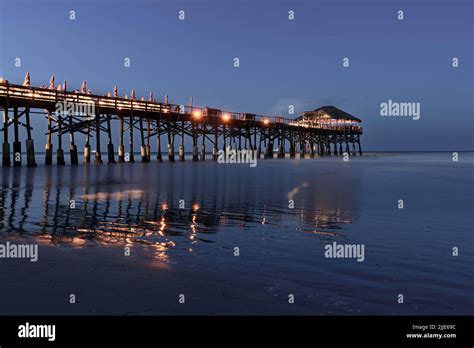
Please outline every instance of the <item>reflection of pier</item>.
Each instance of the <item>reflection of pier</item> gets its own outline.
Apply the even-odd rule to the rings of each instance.
[[[344,202],[324,181],[311,187],[303,185],[281,189],[281,200],[276,201],[256,193],[254,187],[246,187],[246,181],[234,183],[234,176],[228,177],[228,172],[202,171],[200,166],[191,171],[181,170],[181,166],[166,166],[167,174],[149,178],[156,183],[156,191],[149,191],[146,185],[117,184],[117,182],[126,183],[130,177],[137,177],[137,182],[142,183],[141,177],[149,177],[150,167],[145,165],[139,170],[134,166],[115,167],[114,175],[110,178],[110,169],[94,166],[78,167],[49,167],[24,171],[18,168],[2,168],[2,200],[0,215],[3,235],[20,232],[38,238],[39,242],[82,245],[89,241],[101,244],[123,244],[138,243],[165,248],[185,243],[194,244],[213,239],[212,235],[223,229],[251,230],[260,233],[259,226],[266,225],[273,231],[287,228],[296,233],[333,233],[343,225],[352,223],[357,217],[353,212],[358,203],[353,201],[355,195],[345,189]],[[290,211],[287,207],[287,199],[295,199],[303,205]],[[342,177],[346,186],[355,186],[351,178]],[[278,178],[265,180],[271,186],[276,186]],[[212,182],[203,189],[201,184],[205,178]],[[187,203],[184,209],[179,208],[181,198]]]
[[[112,120],[120,122],[118,156],[118,162],[134,161],[134,130],[138,130],[140,137],[141,162],[151,162],[150,138],[157,137],[157,160],[162,162],[162,136],[166,136],[169,161],[175,161],[175,138],[180,138],[179,158],[182,162],[185,158],[184,137],[192,138],[192,159],[197,161],[206,159],[206,143],[212,144],[212,158],[217,161],[219,146],[224,152],[228,149],[257,151],[257,159],[263,154],[265,158],[273,158],[275,150],[278,158],[285,158],[287,145],[290,158],[295,157],[298,147],[301,156],[356,154],[356,143],[361,155],[360,138],[363,129],[359,126],[360,120],[331,106],[332,111],[321,113],[322,108],[292,120],[278,116],[272,117],[246,113],[229,112],[206,107],[194,107],[192,99],[188,106],[168,103],[168,95],[163,102],[157,102],[152,93],[149,100],[138,99],[133,90],[130,97],[119,97],[117,87],[112,94],[102,96],[90,94],[85,83],[79,91],[68,91],[66,83],[56,86],[53,77],[48,88],[30,86],[30,78],[28,73],[23,85],[12,84],[0,79],[0,105],[3,109],[3,166],[10,166],[12,156],[14,165],[21,166],[21,144],[19,136],[20,125],[26,129],[27,166],[36,166],[30,114],[45,112],[48,124],[45,164],[53,164],[53,152],[52,135],[57,134],[58,148],[56,154],[58,164],[65,164],[62,136],[68,134],[70,142],[69,150],[71,164],[78,164],[78,152],[74,137],[79,133],[85,135],[84,163],[90,163],[91,150],[90,139],[95,136],[95,163],[102,163],[101,133],[105,134],[107,139],[107,159],[109,163],[116,163],[116,157],[112,140]],[[10,150],[9,134],[10,126],[14,130],[13,157]],[[128,131],[129,149],[125,152],[124,139]]]

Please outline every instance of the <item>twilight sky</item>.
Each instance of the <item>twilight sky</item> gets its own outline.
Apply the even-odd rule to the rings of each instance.
[[[171,103],[188,104],[190,95],[194,97],[195,105],[216,107],[227,110],[296,117],[300,112],[324,105],[334,105],[362,119],[365,132],[362,142],[365,150],[474,150],[473,39],[473,0],[467,0],[272,0],[93,0],[0,0],[0,75],[13,83],[22,83],[26,71],[30,71],[33,85],[47,84],[53,72],[59,82],[66,79],[70,88],[78,88],[84,79],[95,94],[110,92],[117,83],[121,96],[135,88],[139,97],[153,91],[162,99],[165,93],[169,94]],[[380,117],[380,103],[390,100],[421,103],[421,117],[417,122],[408,117]],[[38,116],[33,122],[37,141],[44,142],[45,121]],[[404,10],[405,20],[397,20],[397,10]],[[452,57],[459,58],[459,68],[452,68]],[[288,115],[289,104],[295,105],[295,115]],[[185,21],[178,19],[179,10],[185,10]],[[75,10],[76,20],[69,20],[69,10]],[[131,58],[131,67],[124,67],[125,57]],[[295,20],[288,20],[289,10],[294,10]],[[235,68],[232,61],[237,56],[241,67]],[[349,67],[343,67],[343,57],[349,57]],[[21,58],[21,67],[15,67],[16,57]]]

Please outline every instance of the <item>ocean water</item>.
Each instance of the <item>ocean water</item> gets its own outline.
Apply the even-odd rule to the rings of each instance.
[[[96,165],[8,168],[1,169],[0,242],[39,244],[39,262],[0,259],[0,311],[4,314],[78,314],[303,314],[307,315],[400,314],[473,314],[474,304],[474,219],[474,153],[460,153],[458,162],[453,162],[451,153],[369,153],[344,162],[341,157],[286,160],[260,160],[255,168],[242,164],[221,164],[211,161],[202,162]],[[325,245],[334,243],[364,245],[364,261],[353,258],[326,258]],[[69,294],[75,292],[80,300],[73,308],[67,301]],[[178,303],[179,294],[186,294],[186,303]]]

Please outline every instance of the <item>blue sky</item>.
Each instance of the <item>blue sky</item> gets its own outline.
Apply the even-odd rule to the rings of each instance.
[[[365,129],[363,143],[365,150],[474,150],[473,39],[473,2],[469,0],[361,0],[290,0],[286,1],[240,0],[117,0],[57,0],[0,0],[0,75],[14,83],[21,83],[26,71],[30,71],[33,85],[46,84],[53,72],[60,81],[67,79],[69,88],[78,88],[84,79],[95,94],[110,92],[117,83],[121,96],[136,88],[139,97],[153,91],[161,100],[167,92],[172,103],[187,103],[192,95],[196,105],[217,107],[222,109],[292,117],[322,105],[334,105],[361,118]],[[390,100],[421,103],[421,118],[417,121],[402,117],[380,117],[380,103]],[[33,123],[36,135],[45,129],[45,120],[37,118]],[[404,10],[405,20],[397,21],[397,10]],[[453,56],[459,58],[459,68],[453,68],[451,64]],[[186,18],[183,22],[177,18],[179,10],[184,10]],[[343,57],[350,58],[350,66],[344,69],[342,62]],[[289,104],[295,105],[295,115],[287,115]],[[124,57],[131,58],[131,67],[124,67]],[[233,67],[234,57],[240,58],[240,68]],[[69,10],[75,10],[76,20],[69,20]],[[287,20],[290,9],[295,12],[295,20]],[[14,67],[16,57],[21,58],[21,67]],[[44,136],[35,135],[37,140],[44,144]]]

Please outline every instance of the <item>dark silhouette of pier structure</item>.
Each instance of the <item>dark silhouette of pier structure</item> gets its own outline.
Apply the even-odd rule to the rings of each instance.
[[[77,146],[75,142],[76,135],[81,134],[86,137],[83,163],[91,163],[91,139],[95,136],[95,164],[103,164],[101,134],[105,134],[107,139],[107,163],[134,162],[134,130],[139,130],[141,162],[152,161],[150,140],[156,138],[157,161],[162,162],[162,136],[167,137],[168,151],[168,161],[175,162],[176,139],[180,141],[178,149],[178,159],[183,162],[185,158],[184,138],[189,136],[192,140],[192,160],[197,161],[206,159],[206,142],[212,144],[212,159],[217,161],[219,149],[248,150],[257,151],[257,158],[273,158],[276,151],[278,158],[285,158],[288,145],[290,158],[295,158],[298,150],[301,158],[345,154],[356,155],[356,143],[362,156],[360,140],[362,133],[361,120],[332,106],[305,113],[294,120],[278,116],[265,116],[248,113],[229,112],[214,108],[194,106],[192,98],[188,106],[168,103],[168,95],[163,102],[157,102],[153,94],[147,99],[137,99],[134,90],[129,96],[119,97],[117,87],[106,95],[93,95],[84,82],[80,90],[68,91],[66,83],[56,86],[53,76],[49,86],[36,87],[30,86],[30,76],[28,72],[22,85],[12,84],[0,78],[0,106],[3,110],[3,122],[1,130],[3,134],[2,155],[2,166],[22,166],[22,146],[19,136],[20,126],[26,130],[26,152],[27,166],[36,166],[34,144],[30,120],[32,114],[41,114],[46,117],[48,126],[45,149],[45,165],[53,164],[53,135],[57,136],[56,164],[62,165],[66,164],[63,146],[63,136],[69,134],[70,163],[75,166],[79,163]],[[117,157],[114,149],[111,123],[119,121],[119,142]],[[13,152],[10,147],[9,128],[13,128]],[[126,153],[124,143],[127,133],[129,145]]]

